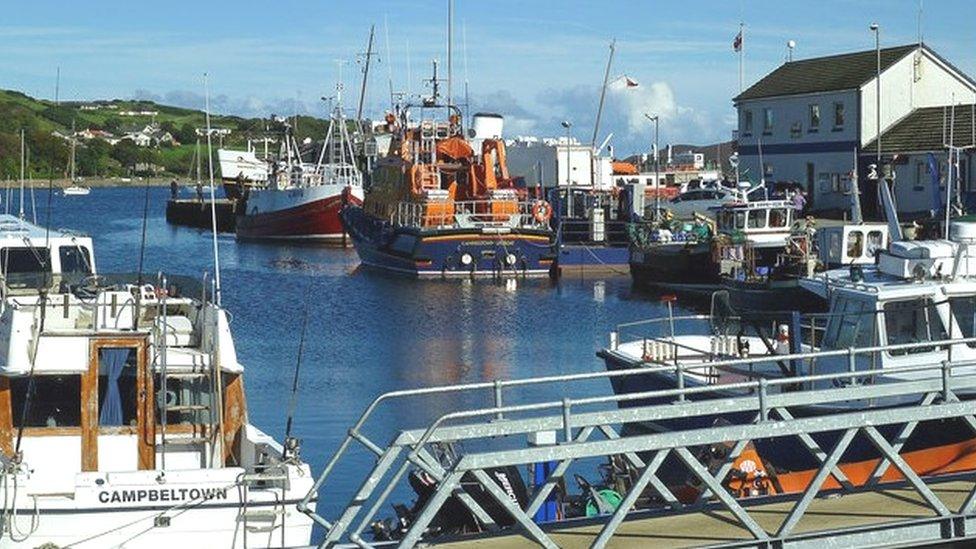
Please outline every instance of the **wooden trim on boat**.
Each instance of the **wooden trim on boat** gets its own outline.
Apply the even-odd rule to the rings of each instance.
[[[102,337],[90,340],[89,368],[81,377],[81,433],[82,471],[98,471],[98,434],[139,434],[137,448],[138,452],[137,463],[140,470],[155,469],[155,451],[154,400],[152,373],[148,372],[147,353],[147,337],[143,334],[135,334],[129,337]],[[136,350],[136,387],[137,395],[136,426],[134,430],[131,426],[114,426],[103,428],[99,427],[98,386],[99,352],[103,348],[130,348]]]
[[[247,411],[242,378],[240,374],[225,374],[222,379],[225,380],[222,443],[222,466],[227,465],[230,460],[239,461],[234,457],[240,455],[240,445],[242,428],[247,419]]]
[[[12,456],[14,451],[13,437],[14,435],[12,416],[12,398],[10,386],[10,379],[5,376],[0,376],[0,450],[5,455]]]

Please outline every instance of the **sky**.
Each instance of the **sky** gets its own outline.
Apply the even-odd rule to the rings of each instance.
[[[731,99],[739,90],[738,57],[731,47],[741,21],[745,26],[744,80],[747,86],[785,61],[787,40],[795,41],[795,59],[874,48],[870,22],[880,23],[882,47],[917,42],[920,6],[922,34],[926,43],[966,73],[976,76],[976,27],[967,23],[972,4],[965,0],[895,0],[739,1],[537,0],[455,0],[453,87],[456,103],[463,103],[466,81],[471,112],[492,111],[506,116],[505,135],[563,136],[562,120],[571,121],[573,137],[590,142],[611,40],[617,43],[598,142],[609,136],[618,156],[648,151],[654,128],[643,114],[660,115],[660,143],[705,144],[730,139],[735,120]],[[345,107],[354,114],[370,25],[376,25],[375,52],[367,89],[366,113],[377,119],[390,104],[390,91],[428,95],[432,60],[439,59],[442,77],[446,76],[447,0],[278,0],[266,4],[225,0],[149,2],[90,0],[83,2],[35,0],[7,10],[0,24],[0,88],[19,90],[37,97],[53,98],[59,66],[61,100],[145,98],[186,107],[203,108],[204,76],[207,72],[213,111],[254,117],[301,112],[324,116],[329,106],[320,98],[334,96],[341,72]],[[639,83],[637,87],[624,86],[621,75]]]

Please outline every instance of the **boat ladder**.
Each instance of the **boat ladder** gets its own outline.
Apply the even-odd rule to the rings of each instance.
[[[168,296],[167,278],[161,273],[157,278],[162,290],[159,302],[159,318],[161,326],[153,331],[156,354],[154,362],[159,364],[159,386],[156,390],[159,414],[158,423],[160,430],[159,446],[162,469],[166,470],[166,459],[167,451],[174,446],[184,448],[189,445],[204,445],[205,451],[201,459],[205,462],[211,462],[219,449],[217,442],[219,438],[212,406],[215,400],[213,396],[220,393],[216,386],[217,378],[214,374],[217,368],[216,345],[212,345],[209,360],[198,369],[187,371],[169,371],[167,361],[168,339],[169,333],[167,300]],[[169,414],[187,414],[197,421],[190,422],[190,430],[183,432],[169,432]],[[182,388],[187,384],[191,385],[204,382],[207,390],[192,393],[198,395],[198,402],[183,403],[179,401]],[[170,388],[170,380],[177,381],[178,389],[171,393]],[[199,421],[200,417],[206,415],[206,421]],[[206,308],[206,294],[202,302]],[[202,346],[204,338],[200,336]],[[169,394],[173,394],[172,402]]]

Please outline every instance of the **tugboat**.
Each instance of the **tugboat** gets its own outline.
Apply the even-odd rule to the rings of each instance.
[[[371,189],[361,206],[353,199],[347,200],[340,216],[363,264],[370,267],[420,277],[490,276],[548,276],[555,257],[555,237],[549,223],[552,213],[552,206],[544,200],[528,201],[525,190],[516,187],[507,170],[504,142],[501,138],[501,116],[493,115],[498,123],[493,135],[470,141],[465,137],[461,111],[454,105],[440,103],[436,61],[431,82],[432,95],[417,106],[407,105],[387,115],[386,122],[393,137],[388,155],[378,160],[371,177]],[[436,120],[434,115],[447,112],[447,121]],[[419,120],[412,120],[413,108],[419,108]]]
[[[6,214],[0,217],[0,266],[5,274],[0,291],[0,492],[4,506],[0,545],[32,547],[260,547],[305,546],[311,541],[311,521],[295,507],[312,486],[309,466],[301,461],[295,439],[283,446],[248,421],[243,374],[225,311],[199,281],[159,275],[150,283],[141,276],[106,276],[97,273],[91,238],[62,230],[47,230]]]
[[[346,235],[339,218],[339,211],[344,204],[353,205],[361,204],[363,199],[363,177],[357,166],[346,122],[341,109],[341,83],[337,88],[337,101],[331,117],[327,135],[316,164],[309,164],[302,161],[300,150],[294,136],[287,125],[282,159],[275,164],[265,188],[253,188],[246,194],[244,212],[237,217],[236,226],[237,236],[241,239],[264,239],[318,241],[346,244]]]

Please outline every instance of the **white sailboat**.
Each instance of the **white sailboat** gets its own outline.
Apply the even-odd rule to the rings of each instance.
[[[80,180],[76,178],[75,174],[76,170],[76,157],[75,153],[76,147],[76,140],[74,128],[74,124],[72,124],[71,154],[70,161],[70,179],[72,184],[68,187],[64,188],[62,192],[64,196],[84,196],[90,194],[90,188],[81,184]]]

